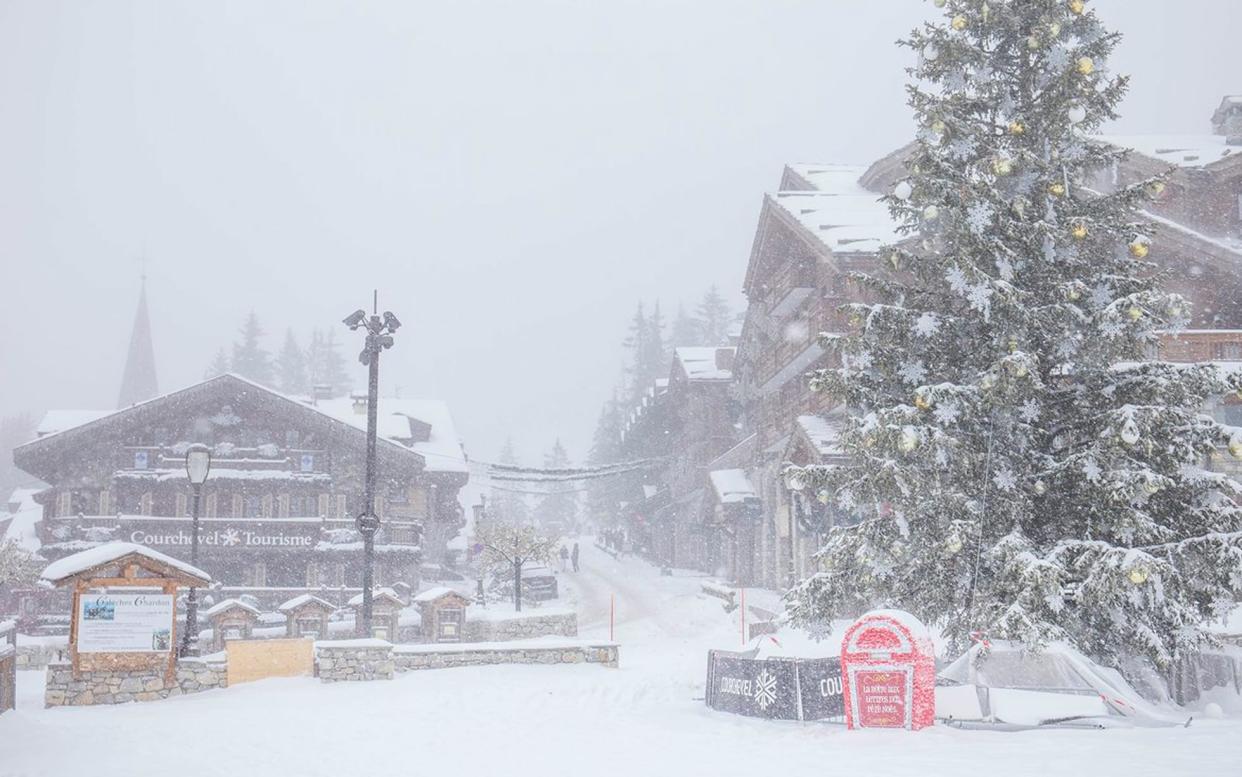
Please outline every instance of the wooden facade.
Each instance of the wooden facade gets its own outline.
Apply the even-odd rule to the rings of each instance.
[[[206,443],[213,451],[212,471],[202,490],[199,538],[200,564],[220,581],[223,596],[249,594],[271,607],[297,593],[313,592],[342,604],[357,590],[361,578],[362,544],[353,522],[361,509],[365,440],[365,414],[358,419],[279,394],[235,376],[225,375],[63,430],[56,429],[14,451],[16,465],[51,485],[35,497],[44,508],[38,527],[42,555],[50,560],[110,540],[133,542],[188,560],[191,541],[191,492],[184,470],[185,448],[191,443]],[[379,484],[377,510],[383,522],[376,543],[376,582],[387,586],[400,582],[418,586],[421,563],[451,564],[446,545],[464,523],[456,495],[467,479],[464,455],[447,465],[418,451],[418,440],[430,433],[419,418],[389,414],[378,447]]]

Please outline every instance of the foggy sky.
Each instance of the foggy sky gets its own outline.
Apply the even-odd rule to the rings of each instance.
[[[716,281],[737,305],[763,192],[774,189],[786,161],[869,163],[913,134],[902,88],[910,52],[893,46],[931,7],[920,0],[455,0],[446,3],[180,2],[0,2],[0,413],[114,406],[139,285],[139,256],[144,254],[161,391],[197,382],[217,347],[229,345],[248,310],[256,309],[276,351],[288,325],[304,340],[311,327],[335,327],[361,383],[356,340],[338,320],[369,301],[372,287],[406,324],[384,362],[384,390],[447,399],[472,457],[492,461],[507,434],[533,464],[559,434],[576,460],[584,455],[599,408],[618,379],[626,323],[638,298],[660,299],[668,315]],[[1134,77],[1117,132],[1204,132],[1222,94],[1242,92],[1242,68],[1233,37],[1242,25],[1242,3],[1232,0],[1092,0],[1108,25],[1127,34],[1111,66]]]

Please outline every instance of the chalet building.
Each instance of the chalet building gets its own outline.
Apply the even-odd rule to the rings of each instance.
[[[37,527],[42,556],[50,561],[95,544],[117,539],[144,545],[184,559],[190,552],[190,491],[184,468],[185,450],[192,443],[206,443],[213,451],[212,469],[201,498],[200,565],[222,583],[225,595],[250,594],[273,606],[297,593],[315,592],[327,599],[349,597],[361,578],[361,541],[353,522],[360,509],[364,473],[366,401],[346,398],[311,402],[287,397],[231,373],[106,414],[50,412],[39,425],[37,439],[14,450],[15,464],[50,485],[34,497],[43,509]],[[376,508],[384,523],[377,538],[377,584],[418,583],[420,563],[445,563],[448,542],[464,524],[456,495],[467,479],[466,463],[445,404],[433,400],[380,400],[379,486]]]
[[[633,497],[625,510],[631,541],[663,566],[716,570],[721,554],[721,529],[717,522],[704,517],[707,464],[735,443],[736,403],[731,394],[735,348],[731,346],[675,348],[668,379],[657,381],[630,415],[623,432],[623,444],[630,457],[667,457],[668,465],[655,473],[647,473],[643,481],[632,484]]]
[[[832,463],[844,460],[833,430],[845,411],[833,397],[809,391],[805,374],[834,363],[815,340],[817,333],[845,331],[838,306],[863,297],[845,278],[850,271],[885,272],[880,247],[901,241],[887,207],[876,199],[908,175],[904,162],[912,149],[905,146],[865,168],[839,165],[790,165],[784,171],[778,191],[764,197],[745,282],[748,307],[733,367],[735,397],[741,405],[740,442],[707,466],[717,477],[740,485],[739,470],[761,505],[757,531],[731,533],[736,558],[752,560],[726,565],[727,577],[738,584],[782,587],[815,571],[812,556],[829,528],[853,519],[836,513],[812,494],[793,494],[784,488],[779,474],[786,464]],[[1151,238],[1150,259],[1171,272],[1167,287],[1191,300],[1193,329],[1164,335],[1147,357],[1179,361],[1242,361],[1242,97],[1226,97],[1212,117],[1212,133],[1199,136],[1104,136],[1100,140],[1135,150],[1120,165],[1088,184],[1101,192],[1165,173],[1169,179],[1146,214],[1159,228]],[[1242,405],[1228,397],[1208,409],[1231,424],[1242,420]],[[718,489],[706,491],[714,513],[723,515],[728,496]]]

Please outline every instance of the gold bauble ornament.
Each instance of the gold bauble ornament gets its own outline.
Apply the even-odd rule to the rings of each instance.
[[[939,218],[940,213],[939,208],[935,205],[928,205],[923,211],[923,217],[928,221],[934,221]]]
[[[1082,75],[1089,75],[1093,73],[1095,68],[1092,58],[1084,56],[1077,60],[1077,71]]]
[[[968,22],[965,16],[961,15],[957,15],[952,19],[951,24],[952,28],[957,31],[962,31],[968,26]]]
[[[1049,193],[1057,197],[1064,196],[1066,190],[1063,183],[1058,182],[1050,185],[1049,188]]]
[[[1010,339],[1007,344],[1008,350],[1011,354],[1017,351],[1018,347],[1018,342],[1014,339]]]
[[[1071,230],[1072,236],[1076,239],[1081,240],[1086,238],[1088,234],[1088,229],[1085,223],[1079,222],[1074,224]]]
[[[822,504],[827,505],[830,500],[830,493],[826,490],[820,490],[817,495],[817,500]]]
[[[1151,195],[1158,197],[1164,193],[1166,186],[1163,181],[1155,181],[1148,187]]]
[[[930,397],[923,393],[916,393],[914,400],[915,407],[920,410],[925,411],[931,408],[932,404]]]
[[[1229,453],[1235,458],[1242,459],[1242,439],[1235,438],[1230,440],[1228,447]]]
[[[862,324],[863,320],[861,315],[857,313],[851,313],[848,317],[848,322],[851,326],[856,327]]]
[[[1130,253],[1134,258],[1142,259],[1148,256],[1149,251],[1149,247],[1146,241],[1135,239],[1137,240],[1131,242],[1128,247]]]
[[[961,538],[955,535],[949,538],[946,544],[946,548],[950,554],[956,554],[960,552],[963,546]]]
[[[1154,495],[1160,491],[1160,486],[1158,482],[1149,480],[1144,482],[1144,491],[1149,495]]]
[[[931,130],[940,136],[946,132],[947,126],[944,121],[940,119],[936,119],[929,125]]]
[[[1061,27],[1059,23],[1054,21],[1048,25],[1048,31],[1049,37],[1054,38],[1058,37],[1061,31]]]
[[[1143,315],[1143,310],[1137,306],[1133,306],[1128,309],[1127,314],[1131,321],[1138,321]]]
[[[1025,133],[1025,128],[1021,121],[1014,120],[1009,123],[1008,128],[1009,133],[1013,135],[1021,135]]]
[[[991,389],[995,385],[996,381],[995,377],[990,373],[986,373],[981,377],[979,384],[982,389],[987,390]]]
[[[1149,576],[1149,572],[1145,566],[1138,565],[1131,568],[1127,575],[1130,582],[1135,585],[1140,585],[1146,582]]]
[[[1071,287],[1067,293],[1068,298],[1072,301],[1078,301],[1081,297],[1081,292],[1079,288],[1075,286],[1076,287]]]
[[[1032,486],[1034,490],[1037,495],[1042,495],[1046,492],[1047,488],[1045,482],[1041,479],[1037,479]]]
[[[1039,48],[1041,44],[1039,37],[1033,34],[1027,38],[1027,44],[1029,49],[1034,50]]]
[[[947,5],[947,0],[934,0],[934,6],[937,8],[943,8]]]
[[[1008,158],[1002,157],[998,157],[992,161],[992,168],[994,173],[999,176],[1007,176],[1012,172],[1013,166],[1012,162]]]
[[[1085,0],[1070,0],[1068,4],[1070,11],[1077,15],[1081,15],[1085,9]]]

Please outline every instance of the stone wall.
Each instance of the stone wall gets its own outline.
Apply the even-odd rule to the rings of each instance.
[[[71,663],[55,661],[48,666],[45,695],[45,706],[78,706],[125,703],[131,701],[151,701],[218,688],[227,687],[227,663],[223,653],[201,658],[178,659],[175,669],[173,682],[168,684],[163,670],[144,669],[138,670],[104,670],[84,671],[75,679]]]
[[[388,680],[394,677],[393,645],[389,642],[376,639],[356,639],[358,640],[324,641],[315,644],[317,673],[322,682]]]
[[[577,637],[577,613],[565,611],[534,615],[525,613],[499,617],[487,612],[469,608],[466,614],[466,621],[463,627],[462,642],[498,642],[531,639],[546,636]]]
[[[398,672],[429,669],[496,664],[564,664],[593,663],[615,669],[619,663],[619,646],[614,643],[575,643],[567,641],[563,643],[540,644],[536,642],[525,644],[516,643],[398,646],[392,653]]]

